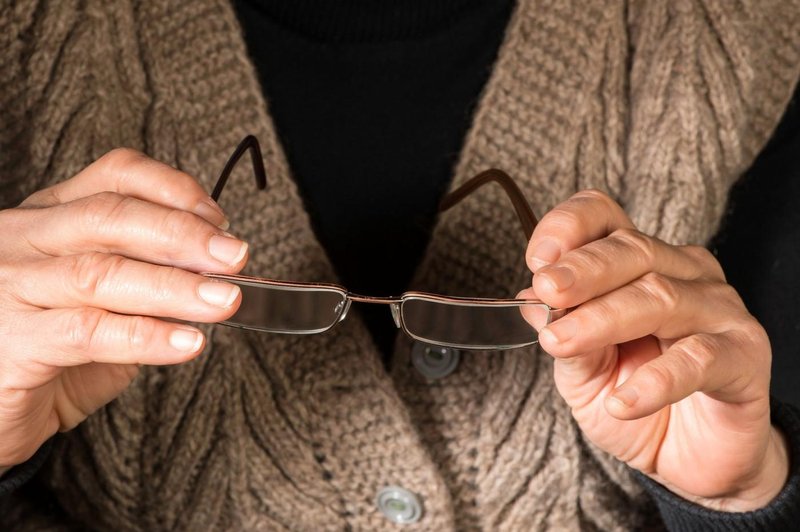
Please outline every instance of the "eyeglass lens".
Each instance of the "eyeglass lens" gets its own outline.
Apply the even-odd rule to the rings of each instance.
[[[535,329],[524,319],[521,311],[523,306],[533,307],[534,312],[549,313],[549,308],[545,304],[527,303],[504,305],[485,305],[470,303],[462,304],[415,297],[404,300],[401,311],[402,320],[407,331],[411,336],[430,343],[465,348],[482,349],[505,349],[533,344],[539,339]]]
[[[234,326],[271,332],[301,334],[311,334],[325,331],[334,325],[339,319],[346,305],[346,295],[342,292],[328,288],[283,286],[235,281],[242,291],[242,304],[234,315],[224,323]]]

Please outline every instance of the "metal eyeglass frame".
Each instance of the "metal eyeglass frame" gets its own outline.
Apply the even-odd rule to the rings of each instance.
[[[232,274],[202,273],[206,277],[251,286],[279,287],[283,289],[303,291],[332,291],[341,295],[344,305],[336,309],[340,314],[328,327],[299,331],[274,330],[264,327],[248,326],[224,321],[219,323],[232,327],[285,334],[317,334],[327,331],[346,318],[352,302],[389,305],[396,326],[412,338],[433,345],[463,349],[498,350],[534,345],[537,340],[524,343],[483,345],[457,344],[442,342],[419,336],[408,329],[403,319],[402,306],[405,301],[421,300],[465,307],[520,307],[531,304],[547,307],[548,311],[548,323],[564,314],[565,310],[555,309],[536,299],[511,299],[456,297],[417,291],[408,291],[399,296],[384,297],[363,295],[350,292],[343,286],[330,283],[298,282]],[[439,212],[443,212],[455,206],[483,185],[494,182],[501,186],[512,203],[527,240],[529,240],[537,223],[537,219],[520,189],[508,174],[498,169],[490,169],[481,172],[444,197],[439,206]],[[257,189],[264,190],[268,184],[259,143],[254,135],[248,135],[242,140],[228,160],[215,185],[211,197],[217,202],[234,168],[246,151],[250,152]]]

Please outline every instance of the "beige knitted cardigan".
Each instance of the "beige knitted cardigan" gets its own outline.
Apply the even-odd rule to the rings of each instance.
[[[122,396],[64,437],[41,476],[62,507],[60,520],[20,501],[16,514],[31,528],[67,522],[116,530],[213,529],[372,530],[394,528],[375,507],[375,496],[383,486],[399,485],[417,494],[424,504],[424,518],[405,530],[629,529],[657,517],[625,467],[585,442],[553,385],[551,359],[534,349],[494,353],[465,353],[455,374],[429,383],[409,363],[410,340],[399,337],[390,370],[385,370],[363,324],[354,314],[330,333],[301,338],[209,327],[209,348],[198,360],[178,367],[146,368]],[[671,242],[704,242],[716,229],[731,185],[767,139],[789,97],[800,70],[800,28],[797,1],[652,0],[647,2],[531,0],[517,6],[454,172],[453,187],[479,170],[495,165],[515,176],[539,214],[580,189],[596,186],[618,199],[641,229]],[[279,278],[336,281],[333,271],[314,235],[286,163],[231,6],[225,1],[27,0],[0,8],[0,176],[3,206],[11,206],[37,188],[68,177],[114,146],[133,146],[196,175],[208,188],[237,141],[248,132],[260,137],[271,182],[268,192],[256,194],[245,171],[234,178],[223,200],[236,232],[251,243],[250,273]],[[512,296],[531,281],[523,260],[525,245],[505,197],[491,187],[439,220],[414,287],[461,295]]]

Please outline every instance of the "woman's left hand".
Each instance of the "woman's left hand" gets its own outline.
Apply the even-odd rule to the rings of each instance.
[[[538,298],[553,307],[573,310],[540,330],[540,345],[555,358],[555,383],[585,435],[600,448],[647,475],[679,495],[707,507],[728,511],[746,511],[766,506],[780,491],[788,477],[788,451],[785,439],[770,421],[769,390],[771,351],[766,332],[748,311],[711,253],[698,246],[673,246],[638,232],[620,206],[602,192],[580,192],[548,213],[537,226],[528,247],[528,262],[535,273],[532,287],[519,296]]]

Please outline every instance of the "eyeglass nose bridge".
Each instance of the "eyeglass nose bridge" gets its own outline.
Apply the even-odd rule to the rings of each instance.
[[[393,320],[397,328],[402,328],[401,308],[402,298],[398,297],[388,297],[366,296],[353,293],[348,293],[347,300],[347,306],[339,320],[340,321],[344,318],[349,308],[352,301],[371,304],[388,304],[390,308]]]

